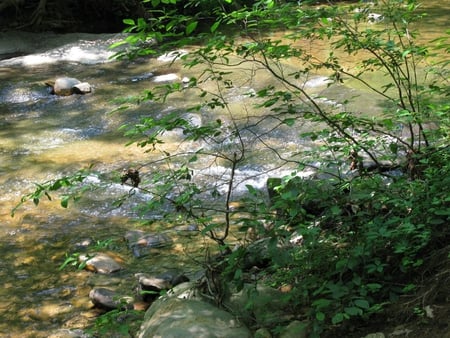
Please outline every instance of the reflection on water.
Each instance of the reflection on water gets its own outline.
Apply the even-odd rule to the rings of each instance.
[[[87,298],[94,277],[87,271],[57,270],[67,254],[77,250],[79,242],[89,237],[95,241],[115,238],[114,249],[126,262],[126,271],[117,282],[131,285],[133,272],[173,267],[174,262],[188,270],[191,262],[183,250],[184,245],[195,252],[195,240],[188,237],[177,238],[175,246],[136,261],[121,240],[126,230],[139,226],[131,220],[141,217],[133,207],[151,197],[148,193],[140,192],[120,208],[112,208],[111,201],[127,193],[129,188],[109,181],[123,168],[151,160],[151,155],[134,146],[124,147],[125,140],[117,128],[125,122],[136,121],[143,115],[157,115],[177,110],[184,115],[183,107],[195,104],[199,98],[191,93],[180,93],[163,106],[152,103],[136,106],[123,113],[109,113],[118,106],[112,102],[117,98],[136,95],[154,85],[156,81],[177,81],[195,75],[192,70],[181,70],[177,63],[168,66],[167,60],[141,59],[131,62],[107,60],[112,52],[106,47],[120,37],[111,35],[45,35],[37,37],[20,33],[16,37],[2,33],[0,37],[0,54],[39,51],[33,54],[0,61],[0,185],[2,192],[0,196],[0,278],[4,288],[0,288],[0,336],[5,337],[47,337],[52,331],[62,327],[83,328],[97,315]],[[87,194],[87,199],[65,210],[61,209],[56,201],[42,201],[39,209],[28,203],[12,218],[8,215],[23,194],[29,192],[36,182],[42,182],[93,164],[103,176],[89,178],[95,180],[106,178],[104,188]],[[325,104],[334,106],[349,97],[356,97],[346,108],[372,107],[375,111],[379,101],[355,89],[339,86],[327,87],[326,77],[312,76],[306,84],[312,92],[321,93]],[[238,189],[245,190],[245,183],[263,188],[265,178],[275,173],[264,173],[265,164],[275,160],[270,153],[256,151],[251,160],[237,170]],[[245,102],[245,93],[256,90],[271,80],[266,74],[258,74],[258,81],[245,81],[240,75],[234,80],[242,87],[228,93],[231,109],[242,122],[252,113],[252,104]],[[71,76],[90,83],[93,88],[93,94],[59,97],[50,95],[43,82],[59,76]],[[266,145],[282,147],[289,154],[311,146],[297,139],[298,131],[286,128],[267,136]],[[192,123],[199,124],[215,118],[226,119],[226,113],[220,112],[202,111],[197,114],[189,113]],[[430,35],[442,32],[442,11],[435,14],[435,22],[429,24]],[[205,180],[218,172],[227,173],[227,169],[219,164],[200,174]],[[167,231],[168,224],[154,223],[151,231]],[[169,141],[177,139],[177,133],[166,134],[167,146],[172,147]],[[245,141],[258,143],[249,134]]]

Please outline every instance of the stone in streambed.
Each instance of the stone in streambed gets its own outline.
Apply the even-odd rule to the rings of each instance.
[[[166,234],[151,233],[147,233],[143,231],[139,230],[128,231],[125,235],[125,238],[128,243],[128,245],[135,257],[141,257],[149,254],[151,249],[156,248],[160,248],[168,246],[173,243],[172,239]]]
[[[79,260],[85,263],[85,268],[86,270],[103,274],[109,274],[121,270],[123,261],[121,258],[116,255],[109,254],[105,253],[96,253],[92,255],[80,255]]]
[[[179,234],[195,234],[199,233],[199,229],[197,225],[195,224],[189,224],[187,225],[182,225],[176,226],[172,229],[175,231]]]
[[[56,95],[63,96],[68,96],[74,94],[85,94],[91,92],[91,86],[86,82],[82,82],[75,78],[66,77],[62,77],[57,79],[54,81],[46,81],[45,84],[51,88],[51,93]]]
[[[114,291],[109,289],[105,288],[98,287],[91,290],[89,294],[90,299],[95,306],[109,310],[118,309],[133,309],[133,303],[134,299],[132,297],[120,295]]]
[[[248,328],[243,325],[231,314],[208,303],[200,301],[187,299],[181,299],[174,297],[159,299],[153,303],[147,312],[143,323],[137,337],[141,338],[160,337],[190,337],[203,338],[226,337],[237,337],[246,338],[252,336]]]
[[[159,295],[161,291],[166,291],[181,283],[188,282],[189,278],[182,273],[176,272],[178,271],[166,271],[165,273],[153,276],[143,273],[138,273],[134,275],[138,280],[138,289],[142,296],[145,301],[151,301],[155,299]]]

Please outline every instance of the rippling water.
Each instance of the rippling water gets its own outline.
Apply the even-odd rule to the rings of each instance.
[[[58,328],[84,328],[96,315],[87,297],[92,283],[90,272],[69,270],[59,271],[58,266],[64,261],[65,253],[76,250],[77,244],[84,239],[104,240],[110,238],[120,239],[127,229],[138,227],[141,216],[132,207],[152,197],[148,193],[140,192],[120,208],[113,208],[110,202],[128,192],[129,188],[115,183],[110,183],[110,178],[123,168],[148,162],[153,156],[134,146],[124,147],[126,140],[116,128],[128,121],[137,121],[141,115],[157,115],[176,110],[188,115],[182,108],[195,103],[199,98],[191,93],[180,93],[164,105],[149,103],[132,107],[123,113],[110,114],[117,106],[114,99],[135,95],[159,83],[177,81],[196,74],[191,70],[183,70],[178,63],[171,64],[170,60],[140,59],[133,61],[112,61],[108,58],[114,53],[107,47],[122,35],[104,35],[72,34],[63,36],[52,34],[0,33],[0,54],[27,54],[14,58],[0,61],[0,253],[0,280],[4,287],[0,289],[0,337],[45,337]],[[94,163],[101,176],[91,176],[89,180],[98,182],[104,178],[105,188],[87,195],[87,199],[64,210],[60,208],[57,201],[43,201],[39,209],[27,202],[12,219],[9,213],[24,194],[34,188],[34,182],[43,182],[77,170]],[[171,267],[174,263],[191,266],[180,244],[165,250],[163,254],[136,261],[121,241],[117,240],[115,250],[125,258],[128,272],[139,271],[144,266],[150,270],[155,267]],[[327,88],[324,76],[312,76],[307,84],[312,92],[323,93],[325,104],[334,105],[346,97],[358,97],[352,105],[377,108],[377,101],[354,88],[333,87]],[[274,160],[270,153],[257,151],[250,161],[237,170],[237,192],[244,192],[246,183],[263,189],[266,178],[275,172],[265,174],[266,164]],[[90,83],[93,88],[92,94],[61,97],[51,95],[43,82],[59,76],[71,76]],[[243,94],[266,82],[268,77],[263,74],[250,84],[237,76],[235,81],[240,87],[227,93],[231,106],[236,116],[248,114],[253,109]],[[312,146],[296,138],[298,131],[286,129],[268,135],[267,143],[293,152]],[[202,111],[188,116],[195,124],[219,117],[226,120],[226,113],[220,112]],[[228,169],[219,164],[198,174],[205,178],[226,173]],[[442,31],[435,26],[442,27],[442,12],[435,12],[435,23],[429,24],[431,36]],[[176,132],[166,135],[168,148],[174,147],[178,136]],[[167,224],[154,223],[152,230],[166,229]],[[179,243],[192,246],[192,240],[184,238]],[[128,275],[123,275],[124,283],[133,283]],[[254,142],[249,135],[246,142]]]

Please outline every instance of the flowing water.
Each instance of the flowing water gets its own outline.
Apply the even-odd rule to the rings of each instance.
[[[192,261],[185,253],[186,246],[195,251],[197,237],[175,236],[175,243],[173,247],[157,251],[149,257],[135,259],[121,240],[126,230],[138,228],[147,215],[142,216],[132,207],[151,198],[150,193],[138,192],[122,207],[112,208],[112,201],[128,193],[130,187],[110,182],[122,169],[151,162],[155,157],[136,146],[124,147],[127,140],[118,129],[124,123],[138,120],[140,116],[159,116],[171,111],[178,111],[199,124],[218,118],[227,120],[227,113],[223,111],[203,110],[196,114],[186,112],[183,108],[198,103],[199,97],[188,91],[179,94],[164,104],[146,103],[138,106],[132,104],[128,111],[110,114],[117,107],[116,98],[137,95],[158,83],[180,82],[182,78],[197,75],[194,71],[182,69],[178,62],[148,58],[131,61],[112,61],[107,58],[113,53],[106,47],[122,37],[118,35],[100,35],[72,34],[62,36],[50,34],[1,33],[0,40],[3,54],[27,54],[0,61],[0,230],[0,280],[3,286],[0,290],[0,337],[48,337],[50,333],[60,328],[82,328],[90,324],[97,314],[88,300],[89,289],[99,280],[93,281],[92,273],[73,269],[57,270],[67,253],[72,253],[87,239],[100,243],[110,238],[114,239],[112,247],[124,261],[126,272],[108,278],[122,284],[133,284],[132,272],[156,272],[176,266],[188,272],[194,271]],[[39,208],[28,202],[18,210],[14,218],[10,218],[11,211],[23,195],[35,188],[34,182],[42,182],[60,177],[92,164],[101,175],[89,177],[90,181],[105,182],[105,189],[87,194],[86,199],[65,209],[60,208],[58,201],[41,201]],[[358,97],[352,104],[355,109],[370,107],[376,113],[378,102],[371,96],[350,87],[327,87],[322,76],[311,75],[308,84],[310,93],[321,93],[326,104],[332,104],[350,97]],[[251,71],[244,70],[232,80],[236,88],[225,93],[235,116],[243,118],[254,113],[252,104],[246,101],[245,93],[259,88],[270,79],[264,73],[249,82],[241,75]],[[262,188],[268,175],[264,174],[265,164],[274,160],[273,155],[257,151],[237,172],[237,178],[242,181],[241,191],[246,183]],[[60,76],[75,77],[92,85],[93,93],[63,97],[51,95],[43,82]],[[424,29],[426,37],[431,39],[445,30],[450,7],[430,0],[431,14]],[[288,153],[311,146],[296,137],[298,131],[284,130],[266,136],[266,144],[281,147]],[[165,136],[168,149],[176,147],[177,132]],[[164,231],[171,226],[158,221],[148,230]],[[250,135],[242,135],[247,143],[256,142]],[[218,172],[225,169],[218,164],[210,170]],[[205,83],[211,90],[214,83]],[[151,176],[151,169],[143,174]]]

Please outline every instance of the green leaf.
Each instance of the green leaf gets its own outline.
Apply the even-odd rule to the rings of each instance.
[[[146,29],[145,28],[147,25],[145,19],[141,18],[139,18],[137,22],[137,25],[140,30]]]
[[[438,209],[433,212],[435,215],[446,216],[450,216],[450,209]]]
[[[125,24],[134,26],[135,25],[135,21],[132,19],[123,19],[123,23],[125,23]]]
[[[390,143],[389,146],[390,151],[394,154],[397,154],[398,150],[398,144],[396,143]]]
[[[344,314],[342,313],[339,313],[335,314],[332,318],[332,323],[335,324],[341,323],[344,319]]]
[[[203,229],[202,229],[201,233],[202,235],[206,234],[211,231],[212,231],[216,228],[220,226],[221,225],[216,223],[212,223],[208,225]]]
[[[216,31],[220,24],[220,21],[216,21],[211,27],[210,29],[211,33],[214,33]]]
[[[287,118],[283,120],[283,123],[287,125],[288,126],[293,126],[295,123],[296,119],[294,118]]]
[[[360,308],[356,307],[346,307],[344,310],[346,314],[350,315],[351,316],[357,316],[362,314],[362,310]]]
[[[409,50],[405,50],[402,54],[402,58],[405,58],[413,51]]]
[[[126,41],[122,40],[117,42],[116,42],[110,45],[109,48],[109,49],[113,49],[124,44],[126,44]]]
[[[196,21],[192,21],[194,22],[189,23],[186,28],[186,35],[190,35],[196,28],[198,24],[198,22]]]
[[[364,309],[368,309],[370,306],[369,302],[367,300],[363,299],[356,299],[354,302],[355,305],[360,308]]]
[[[68,257],[60,266],[58,269],[61,270],[65,268],[68,264],[74,262],[74,261],[76,262],[77,261],[76,258],[72,257]]]
[[[332,302],[332,300],[323,298],[322,298],[315,300],[312,304],[315,308],[320,309],[322,309],[328,307]]]
[[[63,208],[67,208],[68,206],[70,196],[63,196],[61,200],[61,205]]]
[[[316,319],[319,321],[324,321],[325,319],[325,314],[322,312],[317,312],[316,315]]]

